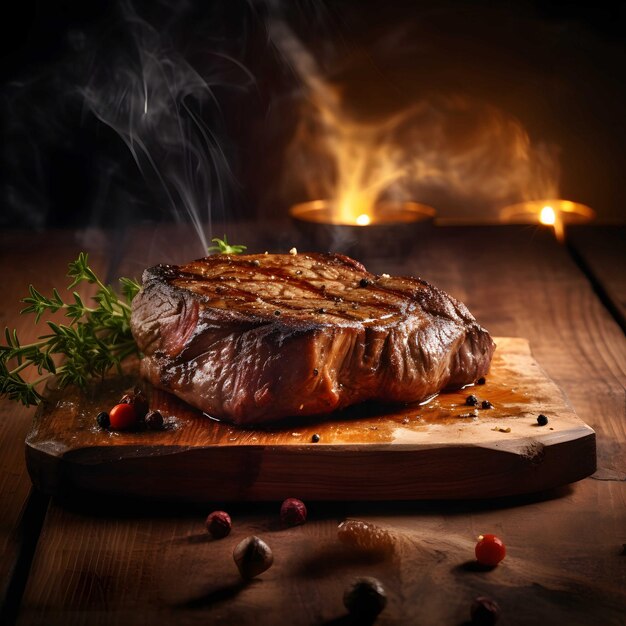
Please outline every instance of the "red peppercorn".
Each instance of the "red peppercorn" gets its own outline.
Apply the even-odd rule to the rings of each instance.
[[[480,535],[475,548],[475,555],[478,562],[482,565],[493,567],[497,565],[506,555],[506,549],[504,543],[496,536],[492,534]]]
[[[231,532],[232,524],[229,514],[223,511],[213,511],[207,518],[205,524],[208,532],[213,538],[218,539],[225,537]]]
[[[306,521],[307,515],[307,510],[305,505],[301,500],[294,498],[288,498],[281,505],[280,513],[281,521],[288,526],[293,526],[302,524]]]
[[[132,404],[121,403],[114,406],[109,413],[110,427],[115,430],[129,430],[135,426],[137,420],[135,410]]]

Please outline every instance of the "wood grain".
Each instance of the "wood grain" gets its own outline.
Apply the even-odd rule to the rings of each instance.
[[[354,575],[377,575],[389,589],[389,603],[376,624],[466,624],[472,599],[481,593],[495,597],[502,608],[502,624],[520,626],[532,623],[621,625],[626,611],[626,585],[622,544],[626,543],[625,418],[626,343],[622,334],[564,248],[540,231],[512,228],[442,228],[397,259],[370,259],[373,271],[420,274],[466,302],[493,335],[528,337],[536,359],[568,396],[578,415],[595,429],[598,437],[598,472],[575,485],[536,495],[478,501],[393,503],[309,503],[310,519],[304,526],[284,530],[278,522],[277,505],[216,503],[202,507],[117,503],[103,498],[53,502],[44,526],[17,622],[23,626],[33,624],[240,624],[271,625],[348,624],[341,599],[344,587]],[[349,552],[336,541],[336,524],[347,517],[375,522],[397,535],[397,549],[389,560]],[[275,566],[247,586],[240,583],[230,555],[238,540],[252,533],[264,537],[275,551]],[[495,570],[481,571],[472,566],[475,536],[493,531],[504,539],[509,555]],[[202,522],[210,507],[226,506],[235,520],[232,535],[220,541],[209,540]],[[251,246],[296,243],[289,231],[273,225],[267,240],[259,227],[256,239],[245,239]],[[135,246],[118,270],[137,265],[142,253]],[[245,240],[225,230],[233,241]]]
[[[2,611],[10,611],[14,598],[6,596],[17,592],[12,586],[21,555],[28,550],[33,538],[27,535],[39,526],[41,520],[29,519],[31,515],[42,515],[41,503],[28,507],[31,485],[24,461],[23,442],[31,427],[34,409],[27,409],[5,399],[0,399],[0,606]],[[53,287],[62,288],[66,283],[67,264],[76,257],[82,246],[75,233],[47,233],[46,237],[33,237],[31,233],[1,233],[0,238],[0,272],[3,296],[0,302],[0,329],[8,328],[16,329],[23,344],[36,339],[46,328],[34,325],[32,316],[20,316],[19,312],[24,307],[20,300],[28,294],[28,284],[35,284],[43,293],[50,293]],[[93,268],[102,268],[103,264],[94,257]],[[85,289],[79,289],[83,296],[87,293]]]
[[[263,429],[243,429],[210,419],[167,393],[149,388],[150,406],[165,415],[166,427],[163,431],[114,432],[97,428],[94,416],[115,404],[125,391],[139,381],[137,374],[115,377],[84,394],[77,390],[55,392],[38,416],[26,442],[27,462],[32,481],[42,490],[55,496],[76,491],[191,501],[283,500],[293,492],[308,500],[381,500],[502,496],[544,490],[582,479],[595,471],[595,435],[570,409],[558,388],[545,375],[532,356],[527,342],[521,339],[496,338],[497,352],[486,384],[458,392],[441,394],[423,406],[358,406],[325,419],[293,420]],[[470,392],[493,403],[492,409],[470,408],[465,401]],[[535,418],[542,413],[550,416],[549,426],[539,427]],[[319,444],[312,441],[313,433],[320,436]]]
[[[613,225],[615,226],[582,226],[568,229],[567,235],[570,248],[574,251],[578,261],[591,276],[597,290],[621,325],[623,330],[626,330],[626,226]]]
[[[596,431],[598,447],[598,478],[626,479],[626,340],[621,330],[594,293],[593,288],[563,247],[555,242],[550,232],[540,228],[484,227],[443,229],[438,240],[416,246],[408,261],[374,261],[374,271],[407,271],[414,275],[420,275],[466,303],[478,320],[494,334],[527,337],[537,360],[568,398],[579,417]],[[446,252],[442,258],[442,240]]]

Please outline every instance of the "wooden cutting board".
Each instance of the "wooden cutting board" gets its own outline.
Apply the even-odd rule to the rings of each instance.
[[[398,406],[362,405],[329,417],[285,422],[270,428],[245,430],[210,419],[171,395],[149,387],[150,407],[161,411],[167,421],[163,431],[116,432],[98,429],[95,418],[100,411],[109,410],[126,390],[138,382],[136,372],[106,380],[84,393],[70,389],[54,392],[38,412],[26,443],[27,464],[34,485],[52,495],[82,492],[187,501],[280,500],[290,496],[311,500],[372,500],[481,498],[534,492],[577,481],[593,473],[596,467],[595,432],[577,417],[557,386],[550,380],[532,356],[526,339],[500,338],[487,382],[455,393],[441,394],[424,405]],[[471,393],[494,404],[491,410],[467,406],[464,400]],[[548,416],[549,424],[539,427],[536,419],[540,413]],[[319,443],[311,440],[318,433]]]

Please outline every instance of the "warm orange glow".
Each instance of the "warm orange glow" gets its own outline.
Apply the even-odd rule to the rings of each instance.
[[[431,222],[436,215],[436,211],[431,207],[423,204],[412,202],[380,202],[375,205],[373,213],[359,213],[348,222],[341,219],[335,203],[329,200],[316,200],[293,205],[289,210],[290,215],[299,222],[319,224],[330,224],[358,228],[371,225],[380,226],[389,226],[396,225],[400,227],[414,225],[420,222]]]
[[[294,32],[279,10],[272,11],[267,22],[269,36],[302,87],[299,99],[298,122],[286,152],[283,182],[286,198],[326,199],[333,223],[355,225],[360,215],[370,215],[372,226],[389,221],[380,211],[382,204],[403,202],[416,198],[458,206],[445,211],[458,211],[456,216],[473,221],[495,216],[495,207],[502,206],[514,198],[558,198],[559,171],[556,145],[532,142],[520,121],[510,114],[479,99],[455,94],[435,94],[424,88],[424,97],[407,99],[410,92],[381,81],[367,49],[354,49],[329,73]],[[479,206],[483,215],[476,215]]]
[[[337,101],[334,106],[320,107],[320,111],[325,127],[334,130],[321,139],[325,142],[325,149],[334,156],[337,175],[334,201],[338,211],[338,219],[343,223],[367,224],[359,221],[374,214],[374,208],[382,192],[408,173],[405,169],[399,166],[394,154],[394,148],[388,137],[390,129],[398,126],[405,114],[401,113],[381,123],[356,122],[345,112]]]
[[[542,208],[539,216],[539,220],[542,224],[547,225],[554,225],[556,221],[556,214],[554,210],[551,206],[547,205]]]
[[[534,146],[518,121],[487,105],[464,99],[423,100],[386,116],[368,116],[344,95],[344,90],[316,77],[307,82],[311,92],[302,107],[301,118],[289,147],[287,162],[295,169],[289,177],[295,198],[304,191],[309,198],[325,198],[332,202],[337,223],[356,224],[356,218],[363,214],[369,215],[378,223],[376,206],[385,202],[400,202],[426,194],[430,197],[454,198],[459,206],[454,210],[471,221],[493,215],[493,207],[504,204],[510,197],[529,197],[548,198],[558,197],[558,167],[556,157],[548,146]],[[477,206],[484,206],[483,215],[474,215]]]
[[[538,223],[552,228],[558,241],[565,241],[565,224],[584,223],[590,221],[595,218],[595,211],[586,205],[565,200],[555,199],[529,201],[506,207],[500,213],[501,221],[509,223]]]

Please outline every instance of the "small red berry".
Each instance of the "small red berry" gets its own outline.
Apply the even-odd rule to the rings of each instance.
[[[218,539],[225,537],[231,532],[232,524],[229,514],[223,511],[213,511],[207,518],[205,524],[208,532],[213,538]]]
[[[115,430],[128,430],[132,428],[136,425],[136,413],[132,404],[121,403],[114,406],[109,413],[110,427]]]
[[[294,526],[302,524],[306,521],[307,515],[307,510],[305,505],[301,500],[294,498],[288,498],[281,505],[280,513],[281,521],[288,526]]]
[[[475,548],[475,555],[478,562],[482,565],[493,567],[497,565],[506,556],[506,549],[504,543],[496,536],[492,534],[480,535]]]

